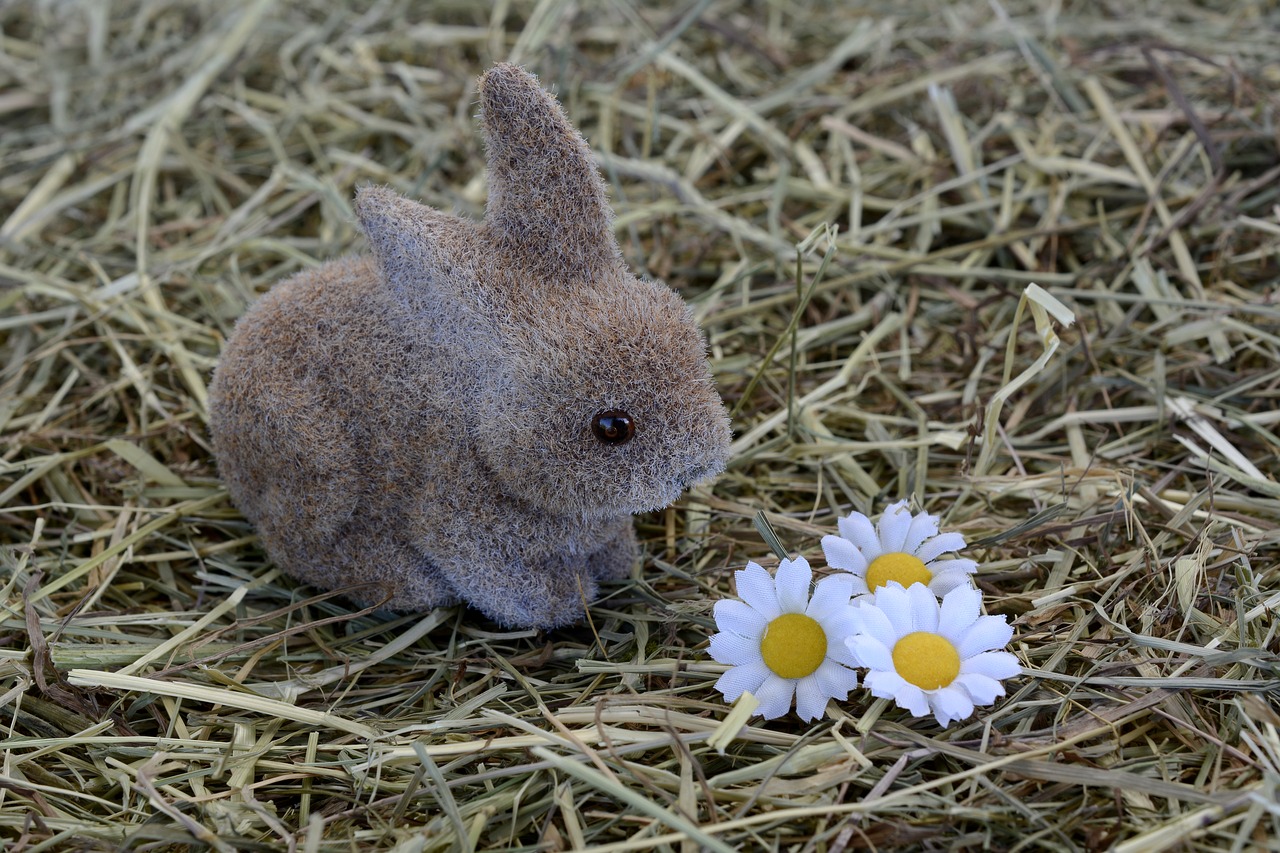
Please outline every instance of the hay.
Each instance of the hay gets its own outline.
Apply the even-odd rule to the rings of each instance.
[[[70,0],[0,6],[0,721],[0,836],[9,850],[456,850],[939,849],[1273,849],[1278,832],[1280,517],[1277,98],[1280,14],[1268,2],[1148,4],[1128,19],[1096,4],[731,4],[437,3],[429,19],[406,0],[362,4]],[[206,437],[206,383],[231,323],[280,276],[361,246],[348,205],[355,185],[380,181],[441,207],[479,214],[484,196],[471,81],[490,61],[516,57],[554,86],[601,156],[629,261],[683,290],[708,328],[716,376],[736,419],[735,461],[718,483],[638,522],[649,555],[639,577],[608,588],[585,627],[545,634],[499,632],[464,610],[391,618],[292,583],[269,565],[217,480]],[[711,688],[721,668],[703,654],[713,606],[747,558],[777,565],[753,520],[763,510],[780,547],[818,557],[817,540],[850,508],[872,513],[911,496],[973,541],[989,609],[1011,616],[1025,673],[997,705],[946,731],[859,692],[818,723],[743,721]]]

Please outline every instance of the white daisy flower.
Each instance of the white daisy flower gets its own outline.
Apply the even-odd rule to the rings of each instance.
[[[926,513],[912,514],[904,500],[890,505],[874,527],[867,516],[856,512],[838,521],[839,536],[829,535],[822,537],[821,544],[829,566],[850,572],[854,578],[854,595],[866,595],[894,580],[906,588],[921,582],[940,598],[955,589],[971,587],[970,578],[977,568],[975,560],[965,558],[939,559],[945,553],[957,551],[966,545],[959,532],[938,533],[938,517]]]
[[[756,712],[771,720],[787,713],[795,697],[797,715],[807,722],[822,716],[829,698],[844,700],[857,685],[857,674],[847,667],[857,665],[845,641],[857,631],[856,611],[850,604],[852,587],[848,576],[838,575],[822,579],[809,597],[812,572],[804,557],[782,561],[774,577],[753,561],[734,575],[740,600],[717,600],[713,611],[719,632],[711,638],[709,652],[716,661],[732,665],[716,682],[716,687],[730,703],[748,691],[761,702]]]
[[[970,716],[976,705],[989,705],[1006,692],[1000,681],[1021,673],[1017,657],[1003,650],[1012,637],[1012,629],[1003,616],[980,616],[981,594],[973,588],[961,587],[950,592],[940,601],[923,585],[917,584],[905,589],[894,581],[876,591],[873,599],[860,599],[861,631],[847,642],[858,664],[869,669],[863,684],[875,696],[892,700],[918,718],[932,712],[941,727]]]

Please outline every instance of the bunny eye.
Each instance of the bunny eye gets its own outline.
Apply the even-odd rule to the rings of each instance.
[[[604,444],[615,446],[625,444],[633,438],[635,431],[635,425],[631,416],[625,410],[611,409],[597,413],[593,418],[591,425],[593,433],[597,440]]]

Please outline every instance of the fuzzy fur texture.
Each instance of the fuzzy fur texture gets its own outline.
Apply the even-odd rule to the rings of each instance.
[[[220,471],[237,506],[254,523],[270,556],[290,574],[327,589],[360,585],[352,597],[403,611],[467,602],[506,627],[552,627],[579,621],[600,580],[627,575],[638,552],[629,514],[667,505],[687,486],[721,472],[729,454],[729,420],[710,378],[702,335],[680,297],[663,285],[637,279],[625,269],[613,232],[605,188],[584,142],[554,99],[520,68],[500,63],[480,79],[481,119],[486,138],[490,196],[484,223],[461,220],[373,186],[358,191],[356,208],[374,256],[331,262],[283,281],[253,305],[229,339],[211,387],[211,429]],[[592,416],[609,409],[624,409],[636,422],[634,439],[623,445],[605,445],[592,434]]]

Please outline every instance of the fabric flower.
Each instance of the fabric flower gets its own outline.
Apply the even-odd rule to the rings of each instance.
[[[890,505],[874,527],[867,516],[856,512],[838,521],[839,536],[829,535],[822,537],[821,544],[829,566],[850,572],[854,579],[854,595],[866,595],[894,580],[906,588],[915,583],[925,584],[939,599],[956,588],[969,588],[971,576],[978,566],[974,560],[961,558],[939,559],[944,553],[957,551],[965,546],[963,536],[958,532],[939,533],[936,517],[926,513],[912,514],[904,500]]]
[[[795,698],[797,716],[808,722],[821,716],[830,698],[844,700],[857,685],[857,674],[848,668],[856,664],[845,641],[857,631],[856,611],[850,604],[852,589],[849,576],[839,575],[820,580],[809,599],[812,571],[803,557],[781,562],[775,577],[754,561],[734,574],[740,601],[727,599],[715,603],[714,614],[719,632],[710,639],[709,653],[716,661],[732,665],[716,682],[716,687],[730,703],[748,691],[761,702],[756,712],[770,720],[786,714]]]
[[[916,717],[932,713],[941,727],[968,717],[977,705],[988,705],[1005,693],[1001,680],[1021,674],[1017,657],[1003,650],[1013,635],[1004,617],[980,615],[981,595],[977,590],[963,586],[948,593],[940,602],[922,583],[906,588],[893,581],[859,602],[860,632],[847,641],[858,665],[869,669],[863,684],[874,696],[892,700]]]

